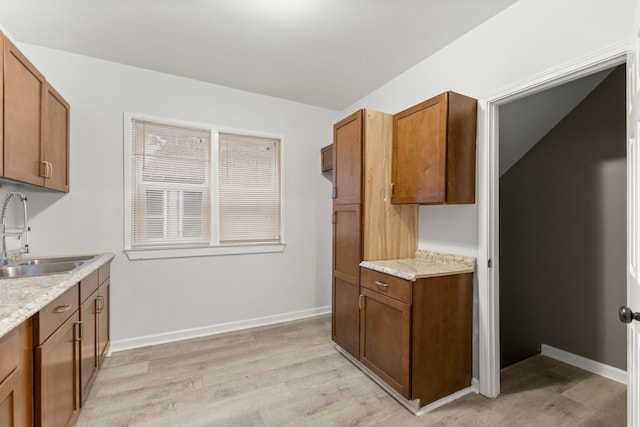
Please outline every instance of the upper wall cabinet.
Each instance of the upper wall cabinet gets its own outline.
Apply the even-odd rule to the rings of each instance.
[[[69,105],[46,81],[44,77],[8,39],[0,34],[3,55],[1,61],[3,76],[0,91],[2,98],[2,149],[0,170],[2,177],[25,183],[66,192],[69,190],[68,167],[69,145]]]
[[[392,204],[475,204],[476,136],[477,100],[449,91],[416,105],[393,116],[392,189]]]
[[[333,144],[331,144],[326,146],[321,149],[321,173],[333,171]]]

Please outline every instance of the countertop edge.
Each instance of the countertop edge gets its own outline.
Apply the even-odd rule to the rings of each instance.
[[[415,258],[410,258],[386,260],[372,260],[362,261],[359,266],[414,282],[419,279],[470,273],[475,273],[476,263],[475,258],[432,252],[422,251],[418,251]]]
[[[95,259],[85,264],[71,274],[67,273],[55,274],[51,275],[25,278],[3,279],[0,282],[0,290],[3,282],[7,288],[10,284],[16,286],[29,286],[29,283],[42,283],[49,281],[57,280],[55,284],[50,285],[44,293],[21,307],[14,310],[10,315],[6,316],[0,320],[0,339],[9,333],[14,329],[39,311],[56,298],[105,264],[113,260],[116,254],[110,253],[97,253]]]

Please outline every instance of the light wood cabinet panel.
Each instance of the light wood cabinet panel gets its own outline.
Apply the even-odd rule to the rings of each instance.
[[[69,192],[69,170],[68,166],[69,154],[69,142],[70,108],[68,103],[64,99],[48,82],[45,86],[44,106],[43,139],[43,145],[41,165],[44,169],[44,185],[45,187],[65,192]]]
[[[25,427],[33,425],[33,357],[32,334],[32,320],[28,319],[0,340],[0,426],[7,427]]]
[[[392,204],[475,204],[476,138],[477,100],[452,92],[446,92],[392,116],[393,118],[393,130],[392,179],[393,185]]]
[[[4,45],[4,177],[35,185],[43,186],[43,179],[40,175],[40,157],[42,145],[42,112],[45,81],[44,77],[9,40],[5,38]]]

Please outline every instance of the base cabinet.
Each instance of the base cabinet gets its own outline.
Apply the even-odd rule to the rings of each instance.
[[[109,271],[109,264],[95,271],[80,282],[80,296],[81,306],[80,313],[82,325],[82,338],[80,351],[81,407],[85,404],[101,365],[107,353],[109,344],[109,288],[110,284]]]
[[[394,389],[406,398],[410,399],[410,343],[411,321],[411,305],[407,304],[363,287],[362,296],[361,323],[362,327],[360,361]]]
[[[362,267],[361,275],[360,320],[360,362],[408,400],[419,399],[421,407],[471,385],[472,343],[471,329],[472,325],[472,273],[468,273],[417,279],[413,282]]]
[[[65,321],[49,336],[41,336],[37,331],[35,338],[41,343],[35,347],[35,419],[37,427],[61,427],[72,426],[79,415],[80,405],[80,359],[81,325],[77,302],[78,298],[77,286],[71,289],[72,296],[75,300],[75,306],[71,301],[57,300],[44,309],[49,312],[55,314],[69,314]],[[52,316],[48,316],[41,311],[36,316],[43,326],[52,320]],[[67,295],[69,291],[62,296]]]
[[[32,320],[29,319],[0,340],[0,427],[21,427],[33,425],[33,357],[32,334]]]

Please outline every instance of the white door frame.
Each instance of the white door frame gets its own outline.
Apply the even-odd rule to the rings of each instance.
[[[588,56],[553,69],[532,78],[483,97],[479,100],[478,161],[479,248],[477,270],[478,281],[479,345],[479,392],[488,397],[497,397],[500,393],[499,291],[499,156],[498,113],[500,105],[620,64],[624,63],[632,46],[630,41],[611,46]]]

